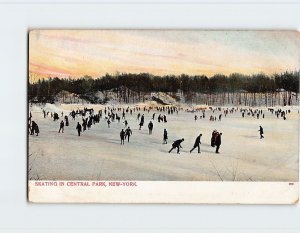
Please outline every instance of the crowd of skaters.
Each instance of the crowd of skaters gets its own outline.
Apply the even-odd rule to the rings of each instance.
[[[137,107],[129,108],[131,107],[123,108],[105,107],[104,110],[99,110],[98,113],[95,113],[94,109],[83,108],[83,109],[72,110],[68,115],[61,112],[59,117],[59,113],[47,111],[43,108],[42,110],[44,118],[50,117],[53,121],[59,121],[58,133],[64,133],[65,127],[69,127],[69,116],[73,121],[78,120],[78,117],[81,117],[81,122],[77,121],[76,130],[79,137],[86,130],[90,130],[93,124],[99,123],[103,115],[108,127],[110,129],[110,124],[116,120],[117,120],[119,124],[121,119],[124,120],[125,128],[120,133],[121,143],[124,144],[124,138],[129,142],[132,131],[128,125],[128,122],[126,118],[126,113],[131,115],[137,111],[137,119],[139,122],[139,130],[141,130],[145,122],[145,117],[142,111],[149,113],[151,110],[155,110],[159,112],[167,113],[165,114],[159,114],[156,119],[160,124],[160,122],[167,123],[167,117],[166,114],[171,114],[177,113],[178,115],[179,108],[175,107],[168,106],[164,106],[160,107]],[[37,124],[33,121],[31,122],[32,115],[30,111],[28,130],[31,136],[35,132],[39,133],[39,129]],[[152,120],[148,124],[149,134],[152,134],[153,129],[154,125],[153,123],[155,119],[155,112],[152,116]],[[163,135],[165,135],[163,140],[166,144],[167,142],[166,130]],[[61,116],[62,120],[60,122],[59,120]]]
[[[121,145],[124,145],[125,139],[129,144],[132,133],[126,117],[129,114],[137,113],[137,118],[139,130],[141,130],[145,122],[145,117],[144,112],[150,113],[153,110],[152,118],[148,124],[149,135],[151,135],[154,127],[154,122],[161,123],[167,123],[167,115],[177,114],[185,109],[171,106],[153,107],[128,107],[124,108],[119,107],[117,108],[108,106],[96,112],[95,112],[93,108],[88,109],[88,108],[73,110],[68,115],[61,112],[60,117],[59,114],[55,112],[51,112],[43,110],[43,115],[46,119],[49,115],[53,121],[59,121],[61,116],[62,119],[59,124],[58,133],[64,133],[64,129],[69,126],[69,117],[76,122],[81,116],[81,122],[78,120],[76,127],[77,135],[81,136],[84,131],[91,129],[92,125],[99,123],[101,118],[102,118],[106,121],[109,129],[111,123],[116,122],[120,123],[121,118],[124,122],[125,128],[121,130],[120,135]],[[215,115],[210,115],[209,120],[211,121],[222,120],[222,116],[227,117],[228,114],[232,114],[238,112],[242,113],[242,118],[249,116],[259,119],[265,117],[263,110],[259,109],[245,108],[233,107],[231,108],[211,107],[208,109],[195,110],[201,114],[199,115],[195,115],[193,120],[204,119],[207,111],[211,111],[212,114],[218,114],[218,119]],[[211,146],[216,148],[215,153],[219,153],[222,133],[215,130],[212,133],[211,142]],[[31,120],[32,116],[30,111],[28,129],[28,134],[38,136],[39,132],[39,127],[36,122]],[[278,118],[287,119],[286,116],[292,111],[288,110],[269,108],[267,110],[273,114]],[[177,149],[177,153],[179,154],[184,138],[173,141],[169,154],[174,150],[172,149]],[[191,153],[197,148],[198,153],[201,153],[200,147],[202,134],[201,132],[196,138],[190,152]],[[168,133],[166,127],[163,132],[163,144],[168,144]],[[264,134],[262,126],[259,126],[260,139],[264,138],[263,134]],[[187,108],[185,111],[189,111]]]
[[[205,112],[210,111],[209,121],[221,121],[223,116],[227,118],[227,115],[232,114],[238,112],[240,112],[242,118],[251,117],[257,119],[264,119],[265,117],[265,112],[261,109],[248,107],[250,108],[236,107],[227,108],[225,107],[221,108],[221,107],[210,107],[207,109],[200,109],[192,110],[192,112],[196,112],[196,113],[200,112],[200,115],[196,114],[194,116],[194,120],[196,121],[200,119],[205,119]],[[269,107],[267,110],[269,112],[277,118],[280,118],[284,120],[287,120],[287,115],[292,112],[289,108],[289,110],[284,110],[280,108],[277,109]],[[190,111],[188,108],[186,111]]]
[[[128,127],[127,134],[130,137],[129,133],[132,132],[129,127],[125,115],[128,114],[132,115],[133,112],[144,111],[150,112],[151,109],[155,109],[152,107],[146,108],[136,107],[132,108],[126,107],[128,108],[123,108],[105,107],[104,110],[99,110],[97,114],[95,113],[94,109],[90,109],[86,108],[81,109],[73,110],[68,115],[64,115],[61,111],[61,117],[65,117],[60,122],[58,132],[64,132],[65,126],[69,126],[69,117],[75,121],[78,117],[82,117],[82,122],[77,122],[76,130],[78,131],[78,136],[80,136],[80,133],[90,129],[93,124],[99,123],[104,113],[105,117],[104,118],[107,123],[108,127],[110,127],[110,124],[116,120],[117,120],[119,124],[121,119],[124,120],[125,127]],[[42,110],[44,118],[47,118],[50,114],[50,118],[54,121],[59,121],[60,118],[58,112],[53,112],[47,111],[44,109]],[[174,114],[176,107],[156,107],[156,111],[168,111],[168,114]],[[29,118],[29,123],[28,128],[30,133],[38,127],[36,123],[31,123],[32,114],[30,111]],[[138,121],[140,117],[140,130],[144,124],[144,114],[138,113]],[[158,121],[167,122],[165,114],[164,116],[159,115]],[[153,128],[153,124],[151,121],[148,125],[149,130],[149,134],[151,134]],[[117,111],[122,111],[121,116],[118,115]]]

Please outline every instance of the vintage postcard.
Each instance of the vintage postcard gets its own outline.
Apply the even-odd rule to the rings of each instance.
[[[292,204],[298,202],[299,160],[299,87],[300,65],[300,33],[296,31],[266,31],[158,30],[31,30],[28,35],[28,114],[27,118],[28,150],[28,201],[40,203],[238,203],[263,204]]]

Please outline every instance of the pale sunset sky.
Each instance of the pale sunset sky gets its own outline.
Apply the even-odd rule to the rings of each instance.
[[[78,78],[87,75],[97,78],[106,74],[122,73],[138,73],[147,72],[155,75],[180,74],[198,75],[203,74],[209,77],[217,73],[227,74],[236,73],[250,74],[259,73],[271,74],[299,70],[300,66],[300,33],[296,31],[234,31],[160,30],[34,30],[29,32],[29,72],[36,77],[64,77]]]

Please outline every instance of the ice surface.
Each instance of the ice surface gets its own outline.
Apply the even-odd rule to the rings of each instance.
[[[83,132],[79,138],[75,129],[77,122],[82,122],[81,117],[77,117],[74,122],[69,116],[70,126],[66,127],[64,133],[58,133],[59,125],[61,119],[61,112],[68,114],[73,109],[93,108],[97,111],[104,108],[104,105],[81,105],[69,104],[55,105],[47,104],[43,106],[34,105],[28,109],[32,111],[32,118],[39,126],[40,132],[39,136],[29,136],[29,179],[56,180],[153,180],[169,181],[173,180],[184,181],[190,180],[209,181],[298,181],[298,141],[299,115],[297,107],[287,107],[283,109],[292,109],[291,113],[287,115],[287,120],[279,119],[263,108],[265,118],[256,119],[250,116],[242,117],[240,111],[222,117],[222,121],[209,122],[209,115],[219,116],[220,112],[206,111],[206,118],[194,120],[195,113],[200,117],[200,112],[193,113],[179,110],[179,114],[168,115],[167,112],[156,112],[153,134],[149,136],[147,126],[154,111],[144,112],[142,108],[140,113],[145,114],[145,123],[142,130],[138,129],[137,111],[132,116],[127,112],[126,117],[133,132],[130,143],[120,144],[119,134],[124,125],[124,120],[112,122],[110,129],[103,118],[89,130]],[[220,154],[215,154],[215,148],[210,146],[211,133],[215,129],[223,133]],[[185,139],[180,155],[176,154],[176,149],[169,154],[172,142],[181,138]],[[203,133],[200,155],[196,148],[190,155],[189,151],[199,133]],[[57,112],[60,118],[59,122],[55,121],[48,116],[44,119],[41,107],[48,111]],[[167,115],[168,123],[157,123],[157,117],[160,113]],[[169,141],[167,145],[162,144],[164,127],[168,130]],[[258,130],[260,125],[264,127],[265,139],[260,139]],[[125,108],[129,105],[114,105]],[[145,106],[142,102],[139,106]],[[152,103],[148,101],[147,106]],[[121,112],[117,112],[120,117]]]

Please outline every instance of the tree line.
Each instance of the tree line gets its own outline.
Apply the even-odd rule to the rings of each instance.
[[[107,74],[99,78],[94,78],[87,76],[78,79],[66,78],[57,78],[40,79],[36,82],[32,83],[29,76],[28,91],[28,95],[29,101],[46,102],[53,102],[55,96],[62,91],[66,91],[77,94],[79,96],[86,99],[91,98],[95,92],[100,91],[113,90],[117,92],[123,88],[127,88],[134,93],[138,93],[138,95],[154,92],[158,92],[175,93],[179,91],[188,97],[194,95],[194,93],[209,95],[218,95],[226,93],[275,93],[283,90],[288,93],[299,93],[299,84],[300,70],[293,72],[286,72],[279,74],[268,75],[264,74],[259,74],[247,75],[235,73],[229,75],[217,74],[210,77],[203,75],[185,75],[187,74],[158,76],[147,73],[134,74],[130,73],[118,73],[113,75]]]

